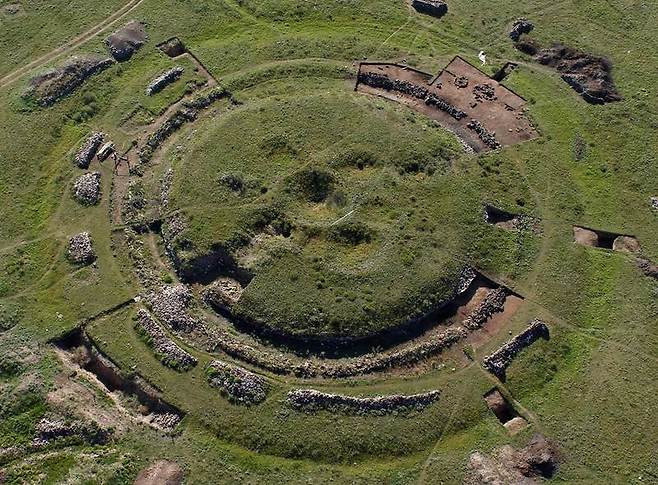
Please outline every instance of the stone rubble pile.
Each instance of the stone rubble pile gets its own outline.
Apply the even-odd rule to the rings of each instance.
[[[147,96],[151,96],[163,90],[167,86],[172,83],[176,81],[180,78],[184,71],[183,67],[177,66],[170,69],[161,74],[154,79],[147,85],[146,92]]]
[[[161,362],[167,366],[179,370],[186,371],[198,364],[198,360],[172,341],[148,311],[140,309],[137,314],[136,327],[139,333],[143,335],[147,340],[149,344],[160,358]]]
[[[164,212],[168,207],[171,188],[173,182],[174,174],[173,169],[169,168],[165,173],[163,177],[161,182],[160,201],[160,213]]]
[[[531,32],[534,28],[534,26],[531,22],[524,18],[518,18],[514,23],[509,33],[509,37],[515,42],[519,41],[522,34],[526,34]]]
[[[264,378],[235,365],[223,362],[218,360],[213,360],[209,365],[206,371],[210,385],[217,388],[232,401],[248,405],[253,404],[257,404],[265,400],[268,391],[268,387]]]
[[[440,0],[412,0],[412,6],[416,11],[439,18],[446,14],[448,10],[448,6],[444,1]]]
[[[466,116],[464,112],[451,105],[446,101],[431,93],[425,88],[404,80],[392,79],[382,74],[367,72],[360,72],[358,76],[358,82],[362,83],[368,86],[389,91],[396,91],[423,100],[427,105],[432,106],[447,113],[458,121]]]
[[[650,197],[650,200],[651,208],[658,211],[658,197]]]
[[[91,444],[101,444],[106,443],[110,436],[111,431],[99,427],[96,423],[92,422],[84,423],[79,421],[71,422],[60,417],[54,416],[45,416],[35,425],[35,435],[31,443],[32,448],[39,448],[49,444],[51,442],[60,439],[73,437]]]
[[[155,413],[149,416],[149,423],[154,427],[162,429],[166,431],[171,431],[177,426],[181,419],[181,416],[175,413],[169,412],[163,413]]]
[[[146,301],[157,318],[175,331],[189,332],[196,328],[199,324],[198,320],[189,315],[188,309],[192,301],[192,294],[188,287],[182,284],[170,286],[162,286],[157,290],[150,293],[146,296]]]
[[[132,263],[135,273],[144,287],[149,288],[155,288],[160,280],[154,269],[149,264],[144,254],[144,242],[140,240],[135,230],[131,228],[124,229],[125,243],[128,255]]]
[[[101,197],[101,187],[100,183],[101,177],[101,172],[91,172],[82,175],[74,182],[73,189],[73,197],[79,202],[84,205],[94,205],[98,203]]]
[[[485,145],[492,149],[497,149],[501,147],[500,143],[495,139],[495,134],[490,132],[477,120],[471,119],[467,125],[468,128],[476,132]]]
[[[67,256],[70,261],[76,264],[88,265],[96,260],[96,255],[93,249],[91,238],[88,232],[82,232],[70,238],[67,251]]]
[[[214,308],[221,311],[229,311],[231,306],[237,302],[241,296],[244,290],[239,282],[232,278],[222,277],[211,284],[204,292],[204,300]]]
[[[85,140],[74,157],[74,163],[80,168],[87,169],[101,144],[104,138],[104,134],[100,132],[94,132]]]
[[[462,322],[463,326],[471,330],[476,330],[482,327],[493,314],[503,311],[504,309],[505,302],[509,293],[508,289],[504,287],[501,287],[491,290],[477,308]]]
[[[74,56],[61,66],[48,71],[31,79],[27,88],[22,95],[23,99],[33,100],[42,107],[50,106],[72,93],[90,77],[105,70],[114,63],[113,59],[96,56]]]
[[[287,393],[287,404],[298,410],[308,412],[315,412],[319,410],[329,410],[335,412],[339,412],[359,414],[373,414],[380,415],[405,412],[416,410],[421,410],[438,400],[441,391],[433,390],[428,392],[410,395],[389,395],[370,397],[358,397],[326,393],[311,389],[296,389]]]
[[[512,361],[514,357],[524,349],[540,338],[549,339],[549,330],[547,325],[539,319],[535,319],[531,323],[525,330],[506,343],[493,353],[485,357],[483,361],[483,367],[500,379],[504,381],[506,369]]]

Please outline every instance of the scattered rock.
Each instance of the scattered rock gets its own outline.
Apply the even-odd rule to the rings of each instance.
[[[117,61],[121,62],[129,60],[132,56],[147,40],[147,36],[144,24],[136,21],[131,21],[118,30],[113,33],[105,39],[105,43],[110,53]]]
[[[651,197],[650,200],[651,208],[654,210],[658,211],[658,197]]]
[[[67,256],[72,263],[83,265],[88,265],[95,261],[96,255],[93,249],[91,239],[88,232],[82,232],[72,237],[69,241]]]
[[[446,14],[448,10],[448,6],[444,1],[440,0],[412,0],[412,6],[416,11],[439,18],[440,18]]]
[[[524,18],[518,18],[514,23],[509,33],[509,37],[515,42],[519,41],[522,34],[527,34],[531,32],[534,28],[534,24]]]
[[[658,265],[654,264],[650,261],[645,259],[639,258],[637,263],[639,267],[645,275],[653,278],[658,279]]]
[[[180,485],[183,481],[184,476],[183,471],[177,463],[165,460],[159,460],[140,472],[135,480],[134,485]]]
[[[218,360],[213,360],[206,370],[206,372],[210,385],[217,388],[232,401],[243,404],[257,404],[265,400],[268,392],[268,387],[264,378],[235,365],[223,362]]]
[[[74,157],[74,162],[79,168],[87,169],[101,144],[104,138],[104,134],[100,132],[93,132],[83,143]]]
[[[419,394],[407,395],[388,395],[372,397],[358,397],[326,393],[311,389],[297,389],[288,392],[287,401],[293,408],[307,412],[315,412],[319,410],[326,410],[358,414],[375,414],[379,415],[411,411],[416,410],[421,410],[438,400],[441,391],[435,390]]]
[[[501,147],[500,143],[496,140],[495,133],[489,132],[479,121],[475,119],[471,119],[467,125],[468,128],[476,132],[483,143],[492,149],[497,149]]]
[[[88,78],[106,69],[114,63],[113,59],[90,55],[88,56],[72,57],[63,65],[36,76],[32,78],[22,96],[25,100],[32,100],[42,107],[50,106],[75,91]]]
[[[180,78],[184,71],[183,67],[177,66],[173,68],[166,71],[158,76],[149,83],[146,89],[146,94],[149,96],[153,95],[163,90],[167,86]]]
[[[81,176],[74,182],[73,191],[74,198],[83,205],[94,205],[98,203],[101,197],[101,187],[100,183],[101,177],[101,172],[90,172]]]

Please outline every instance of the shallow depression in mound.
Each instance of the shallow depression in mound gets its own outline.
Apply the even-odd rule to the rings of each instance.
[[[239,300],[228,307],[234,317],[280,334],[314,338],[364,337],[418,319],[453,296],[467,254],[475,239],[474,230],[482,221],[476,188],[452,174],[451,165],[463,152],[458,140],[430,120],[397,107],[354,94],[332,94],[270,99],[251,107],[248,103],[215,117],[198,121],[182,149],[169,202],[172,209],[181,208],[175,231],[169,230],[167,220],[163,225],[172,257],[184,282],[206,285],[223,276],[233,277],[246,287]]]

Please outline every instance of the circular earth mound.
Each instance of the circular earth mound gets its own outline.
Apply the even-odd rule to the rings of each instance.
[[[176,234],[169,243],[181,278],[191,283],[208,284],[220,277],[232,276],[246,288],[237,302],[230,304],[229,312],[241,321],[278,334],[315,339],[350,339],[369,336],[416,320],[453,297],[482,217],[479,197],[466,178],[452,174],[451,162],[463,152],[455,137],[433,125],[431,121],[384,102],[351,93],[268,99],[234,108],[222,116],[200,123],[188,147],[174,159],[175,177],[169,207],[182,215],[182,230],[165,227],[163,231]]]

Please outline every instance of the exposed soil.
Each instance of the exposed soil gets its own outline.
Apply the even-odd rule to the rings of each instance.
[[[157,45],[157,48],[164,52],[168,57],[174,58],[179,56],[187,52],[186,48],[182,41],[178,37],[174,37],[166,41]]]
[[[567,46],[557,43],[547,48],[541,48],[534,40],[524,36],[520,41],[515,43],[516,48],[525,53],[532,56],[536,62],[553,68],[561,74],[562,79],[566,82],[590,104],[600,104],[617,101],[622,99],[614,83],[612,76],[612,64],[608,59],[583,52]]]
[[[355,89],[360,92],[377,95],[405,104],[435,120],[445,128],[453,132],[467,145],[477,152],[484,151],[532,139],[538,136],[524,112],[525,100],[515,93],[488,76],[457,55],[436,77],[403,65],[378,63],[361,63]],[[402,81],[406,92],[400,90],[388,89],[368,84],[368,77],[385,77],[392,81]]]
[[[484,400],[489,408],[503,425],[515,418],[519,416],[514,408],[500,392],[497,388],[493,388],[484,395]]]
[[[136,21],[131,21],[110,35],[105,39],[105,43],[110,53],[117,61],[122,62],[129,60],[132,56],[147,40],[147,36],[144,24]]]
[[[638,240],[633,236],[586,228],[579,226],[573,226],[574,242],[582,245],[619,251],[637,255],[641,253],[641,247]]]
[[[488,455],[477,451],[471,454],[469,466],[470,471],[464,481],[464,485],[502,485],[506,484],[523,485],[529,485],[542,483],[544,479],[551,479],[556,472],[560,457],[557,445],[541,435],[536,434],[524,448],[516,449],[509,445],[496,449]]]
[[[146,415],[137,419],[159,429],[169,430],[173,428],[183,416],[182,412],[162,399],[154,389],[138,376],[126,377],[118,367],[99,351],[82,329],[77,328],[54,343],[64,362],[83,370],[94,376],[94,380],[101,384],[106,391],[106,395],[122,408],[116,392],[120,392],[134,397],[147,411]],[[127,411],[131,415],[135,415]]]
[[[141,471],[135,480],[134,485],[180,485],[183,481],[184,476],[183,471],[177,463],[165,460],[161,460],[154,463],[147,468]]]

